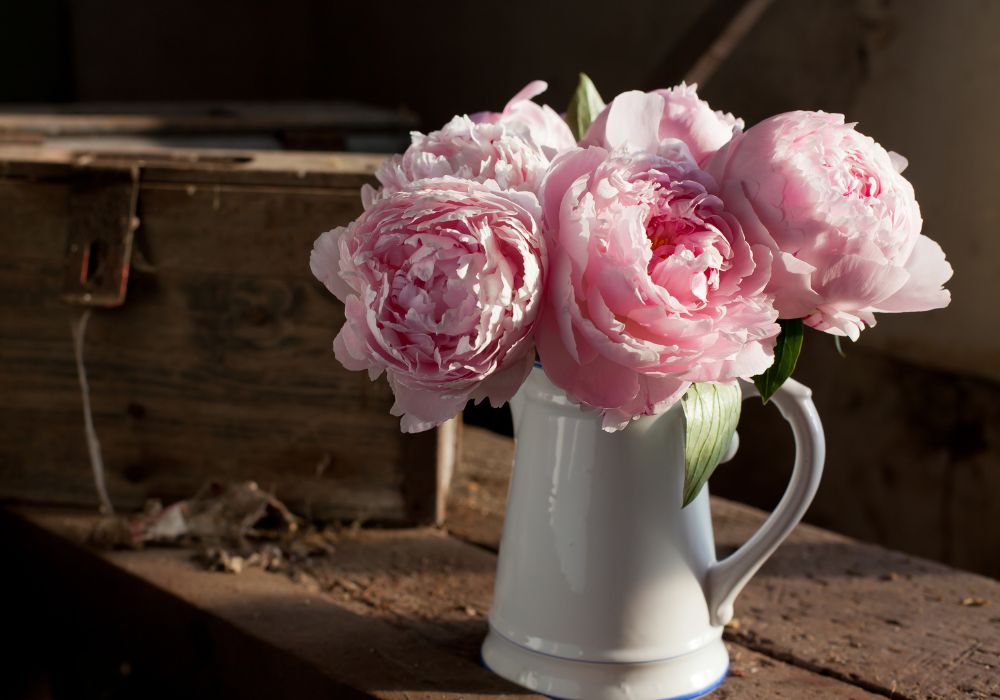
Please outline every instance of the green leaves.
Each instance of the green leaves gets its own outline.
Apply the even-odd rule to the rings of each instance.
[[[579,141],[585,135],[587,130],[596,117],[604,109],[605,104],[593,83],[586,74],[581,73],[578,86],[569,104],[566,115],[566,121],[575,138]]]
[[[801,319],[779,320],[782,331],[777,339],[774,351],[774,362],[771,367],[762,374],[753,377],[753,381],[765,405],[768,401],[781,386],[793,373],[803,343],[803,324]]]
[[[738,382],[734,381],[726,384],[702,383],[692,384],[681,401],[686,420],[685,459],[685,473],[683,507],[693,501],[730,447],[740,415],[742,395]]]
[[[686,420],[685,451],[685,473],[683,503],[685,507],[695,499],[730,447],[740,415],[742,397],[738,381],[726,384],[693,383],[681,401]],[[794,370],[803,342],[803,324],[801,319],[780,320],[781,330],[774,349],[774,364],[766,371],[752,379],[765,404],[791,375]]]

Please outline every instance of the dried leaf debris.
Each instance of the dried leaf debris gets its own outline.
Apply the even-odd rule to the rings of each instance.
[[[253,567],[296,575],[296,564],[310,557],[333,553],[333,544],[322,532],[304,524],[278,499],[251,481],[225,484],[216,482],[207,484],[194,497],[165,506],[156,501],[150,502],[142,513],[105,517],[96,524],[89,537],[93,545],[106,548],[140,548],[150,545],[195,547],[197,561],[212,570],[236,574]]]

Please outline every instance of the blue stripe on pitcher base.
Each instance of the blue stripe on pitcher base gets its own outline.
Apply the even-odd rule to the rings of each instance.
[[[694,693],[681,696],[676,696],[669,698],[661,699],[664,700],[693,700],[705,696],[721,686],[728,676],[729,669],[727,665],[726,669],[718,679],[705,688]]]
[[[727,678],[729,671],[728,665],[719,678],[704,688],[689,694],[661,698],[656,700],[695,700],[704,696],[712,692],[721,686]],[[495,673],[486,662],[482,654],[479,654],[479,661],[481,666],[492,673]],[[546,697],[551,700],[569,700],[562,698],[542,694]],[[537,362],[536,366],[541,366]]]

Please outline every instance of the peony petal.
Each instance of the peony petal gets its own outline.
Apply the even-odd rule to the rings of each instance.
[[[912,252],[904,267],[909,276],[907,281],[897,292],[873,305],[876,311],[899,312],[922,311],[946,307],[950,302],[950,292],[941,286],[951,278],[953,271],[939,244],[926,236],[920,235]]]
[[[365,345],[355,332],[349,323],[345,323],[335,338],[333,345],[336,358],[346,369],[353,371],[360,371],[368,369],[371,365],[371,361],[363,349]]]
[[[822,301],[822,297],[811,288],[814,267],[786,252],[778,251],[772,261],[770,282],[765,290],[774,295],[774,305],[778,309],[780,318],[785,319],[801,318],[807,315]]]
[[[908,166],[908,160],[900,154],[889,150],[888,155],[897,173],[903,173]]]
[[[613,432],[624,428],[632,420],[645,415],[657,415],[668,410],[679,401],[690,386],[690,382],[674,378],[662,378],[639,376],[639,390],[631,402],[622,406],[603,411],[602,428],[607,432]]]
[[[484,399],[488,399],[491,406],[498,408],[510,401],[524,382],[534,365],[534,350],[532,347],[530,352],[526,352],[520,361],[508,359],[504,368],[493,373],[477,385],[470,394],[470,398],[478,403]]]
[[[392,411],[394,415],[402,416],[401,426],[402,432],[419,432],[437,426],[461,413],[469,398],[468,393],[449,393],[443,388],[428,389],[410,385],[407,380],[396,373],[389,371],[388,376],[396,401]]]
[[[909,279],[908,273],[900,268],[887,265],[880,261],[875,261],[856,255],[845,255],[835,262],[827,269],[819,272],[815,290],[823,297],[825,306],[841,309],[858,309],[874,305],[878,302],[896,293]]]
[[[565,351],[577,364],[582,361],[573,327],[573,319],[581,316],[571,277],[571,266],[565,255],[555,258],[551,268],[547,293],[548,297],[547,308],[539,321],[539,325],[546,323],[552,324],[559,334]]]
[[[744,127],[743,121],[728,114],[712,110],[709,105],[698,97],[695,85],[681,84],[672,88],[652,91],[646,95],[646,101],[640,103],[639,99],[627,98],[616,106],[617,98],[596,117],[581,142],[582,146],[623,147],[640,148],[670,159],[677,159],[678,144],[682,145],[683,159],[704,163]],[[628,104],[632,110],[638,105],[638,112],[645,106],[650,110],[649,117],[659,113],[659,119],[642,118],[637,131],[632,126],[617,124],[615,134],[609,136],[609,117]],[[630,146],[630,131],[643,134],[638,142]],[[655,128],[655,139],[650,139],[649,130]],[[657,107],[657,97],[661,106]]]
[[[611,150],[620,148],[650,152],[656,152],[660,142],[658,130],[664,107],[664,99],[659,95],[643,93],[639,91],[631,91],[622,93],[614,99],[608,109],[605,137],[606,144]]]
[[[563,153],[554,160],[543,184],[541,198],[544,220],[549,222],[549,229],[557,231],[564,200],[574,182],[592,172],[607,156],[608,152],[601,148],[579,148]],[[558,244],[558,238],[550,236],[554,245]]]
[[[692,371],[684,375],[686,379],[692,382],[714,381],[727,380],[735,377],[747,379],[765,372],[774,362],[774,348],[778,326],[773,336],[767,342],[752,342],[743,345],[736,354],[713,365],[708,363],[699,366]]]
[[[540,80],[535,80],[530,82],[510,99],[505,108],[505,111],[514,107],[519,103],[525,101],[529,101],[533,98],[545,92],[548,88],[547,82]]]
[[[865,320],[852,313],[829,306],[820,306],[811,314],[803,319],[804,324],[815,329],[832,335],[849,337],[853,341],[858,341],[861,332],[866,326]],[[872,317],[867,325],[875,325]]]
[[[743,129],[743,121],[730,114],[713,111],[709,105],[697,96],[697,85],[687,85],[683,82],[675,88],[654,91],[664,99],[665,107],[659,127],[659,134],[661,141],[668,138],[679,139],[687,145],[693,158],[699,163],[703,163],[733,138],[733,134]]]
[[[340,239],[349,232],[346,227],[340,227],[321,234],[315,241],[310,256],[310,269],[315,278],[324,284],[328,290],[343,302],[354,290],[341,278],[340,261]]]
[[[550,380],[578,400],[599,408],[620,406],[634,399],[639,389],[638,377],[636,373],[612,362],[598,354],[591,354],[592,360],[582,365],[567,353],[555,323],[549,318],[543,318],[538,325],[536,340],[540,359]]]

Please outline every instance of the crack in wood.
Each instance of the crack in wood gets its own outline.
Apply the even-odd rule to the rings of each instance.
[[[853,674],[845,674],[830,668],[806,661],[790,653],[780,651],[768,644],[754,643],[744,635],[727,631],[723,633],[725,640],[761,654],[767,657],[798,668],[851,685],[871,693],[896,700],[927,700],[921,697],[899,694],[895,681],[890,688],[864,680]]]

